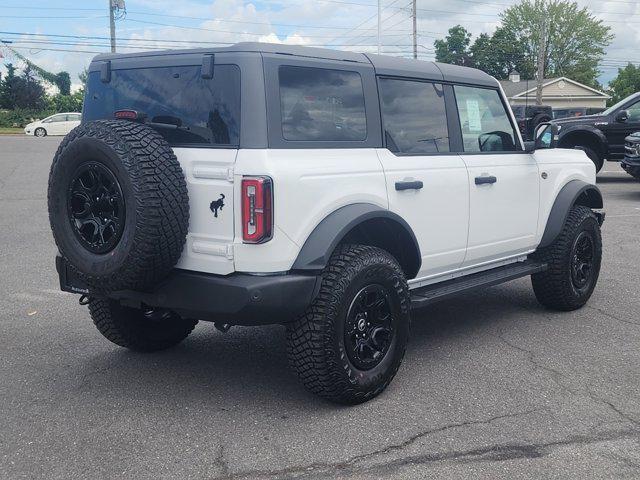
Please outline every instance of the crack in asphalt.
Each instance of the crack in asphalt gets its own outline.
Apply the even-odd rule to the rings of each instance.
[[[396,459],[386,462],[362,467],[358,467],[357,463],[376,454],[376,452],[352,458],[344,462],[332,463],[316,463],[303,466],[296,466],[279,470],[258,470],[239,473],[217,478],[216,480],[233,480],[259,478],[267,478],[283,480],[291,480],[305,477],[322,479],[337,475],[361,475],[370,472],[379,474],[396,472],[400,468],[413,465],[421,465],[438,462],[453,461],[468,463],[479,462],[498,462],[522,459],[535,459],[547,456],[557,449],[563,447],[588,445],[612,441],[630,439],[640,440],[640,430],[633,429],[604,431],[594,435],[573,435],[563,439],[540,443],[514,443],[496,444],[465,450],[457,450],[446,452],[421,454]],[[447,428],[455,428],[454,425],[435,430],[441,431]]]
[[[532,364],[536,368],[545,371],[551,375],[551,380],[561,389],[574,395],[577,393],[571,389],[560,380],[566,376],[563,373],[536,360],[534,351],[524,348],[513,343],[502,336],[502,334],[494,335],[496,334],[491,334],[512,349],[524,354],[527,358],[528,362]]]
[[[502,335],[493,335],[511,348],[519,352],[526,354],[528,361],[535,367],[545,371],[551,374],[551,380],[561,389],[574,395],[586,394],[590,399],[599,404],[603,404],[619,416],[636,425],[640,425],[640,421],[624,412],[612,402],[596,395],[586,387],[576,391],[571,389],[564,384],[561,379],[567,377],[563,373],[553,368],[542,364],[535,359],[535,352],[519,346],[507,340]]]
[[[216,480],[247,480],[253,478],[297,478],[302,475],[323,473],[323,475],[345,471],[349,471],[354,465],[373,458],[387,455],[393,452],[400,451],[410,446],[419,440],[430,435],[443,432],[451,429],[479,425],[486,425],[500,420],[525,416],[546,409],[533,409],[528,411],[505,414],[481,420],[473,420],[450,424],[418,433],[398,444],[391,445],[378,450],[355,456],[344,461],[332,463],[326,462],[318,462],[300,466],[294,466],[279,470],[253,470],[236,473],[221,477],[216,477]]]
[[[602,309],[598,307],[594,307],[589,305],[585,305],[585,307],[591,310],[596,311],[609,318],[623,323],[632,325],[636,326],[640,326],[640,324],[632,321],[623,319],[617,316],[605,311]]]

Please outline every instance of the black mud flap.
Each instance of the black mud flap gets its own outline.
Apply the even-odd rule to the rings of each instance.
[[[56,267],[59,277],[60,287],[62,291],[78,294],[89,294],[89,287],[80,279],[74,273],[68,266],[64,259],[60,255],[56,255]]]

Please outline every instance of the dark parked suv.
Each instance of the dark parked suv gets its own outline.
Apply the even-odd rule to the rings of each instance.
[[[597,171],[601,169],[605,159],[620,161],[625,155],[625,138],[631,134],[640,130],[640,91],[624,99],[600,114],[567,119],[553,120],[559,129],[558,148],[579,148],[585,151],[591,160],[595,163]]]
[[[624,170],[636,179],[640,180],[640,132],[637,132],[625,138],[625,155],[621,162],[621,165]]]

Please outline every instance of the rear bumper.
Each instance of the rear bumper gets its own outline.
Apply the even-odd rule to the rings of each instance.
[[[236,325],[255,325],[287,323],[294,320],[305,311],[314,299],[320,284],[320,276],[289,273],[274,275],[254,275],[238,273],[222,276],[176,269],[163,281],[150,292],[126,290],[107,293],[93,292],[74,277],[61,257],[56,256],[56,266],[59,274],[61,290],[73,293],[82,293],[89,296],[110,298],[117,301],[123,305],[137,308],[143,305],[172,310],[184,317],[210,321],[216,321]]]

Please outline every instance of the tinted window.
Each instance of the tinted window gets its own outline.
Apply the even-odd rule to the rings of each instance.
[[[640,102],[639,102],[627,108],[628,114],[629,112],[629,117],[627,121],[633,122],[637,122],[640,121]]]
[[[380,79],[380,86],[381,104],[387,147],[394,152],[415,154],[445,152],[449,152],[449,141],[443,89],[442,85],[424,82],[389,79]]]
[[[202,79],[200,66],[166,67],[112,71],[110,83],[101,82],[99,72],[92,72],[88,79],[88,92],[85,98],[83,121],[100,119],[113,118],[116,110],[134,110],[145,114],[147,122],[173,145],[186,144],[238,145],[240,122],[240,72],[238,67],[233,65],[215,65],[213,79]]]
[[[517,151],[517,138],[509,117],[497,90],[470,87],[454,86],[461,125],[465,152],[495,151]]]
[[[279,70],[279,80],[283,136],[286,140],[299,141],[363,141],[366,137],[366,124],[363,87],[360,75],[356,72],[304,67],[281,66]]]

